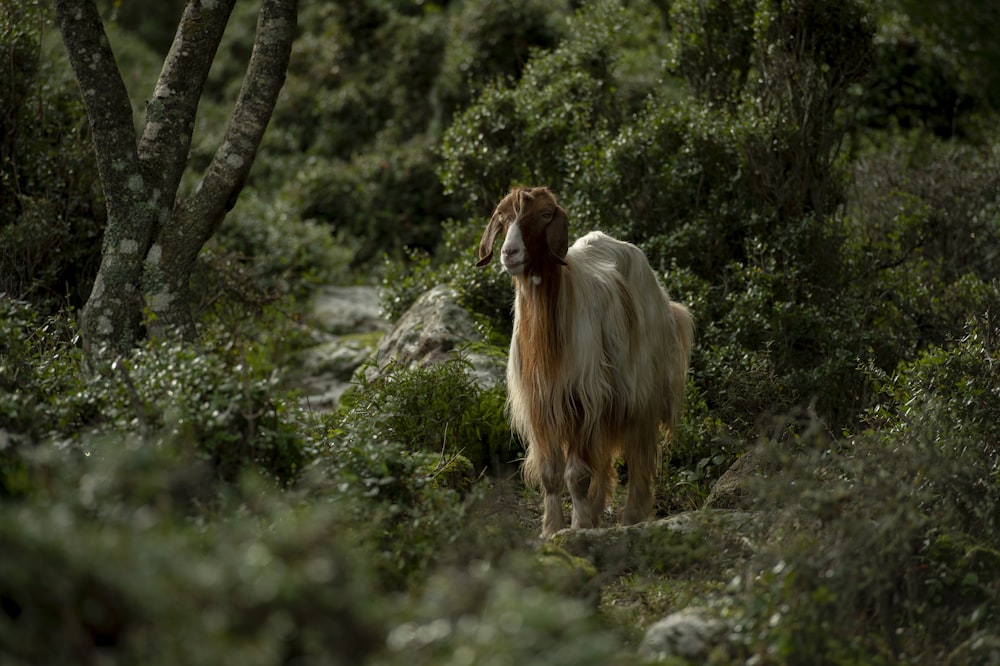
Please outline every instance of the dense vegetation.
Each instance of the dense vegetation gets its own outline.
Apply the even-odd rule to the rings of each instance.
[[[13,664],[396,664],[632,664],[642,629],[670,611],[696,604],[727,620],[731,636],[705,659],[716,664],[987,663],[1000,645],[1000,216],[1000,50],[992,32],[1000,13],[991,2],[896,0],[599,0],[594,2],[353,0],[335,3],[303,2],[289,77],[246,191],[199,260],[197,344],[152,339],[104,372],[86,366],[73,319],[90,290],[99,257],[104,216],[85,115],[45,3],[4,3],[0,18],[0,436],[0,662]],[[462,359],[419,371],[394,370],[360,381],[335,414],[312,413],[286,382],[297,352],[313,341],[305,303],[317,285],[381,280],[386,315],[394,320],[430,286],[449,281],[501,355],[510,332],[510,285],[499,272],[476,270],[471,261],[485,217],[511,183],[546,184],[558,192],[576,232],[598,227],[639,244],[699,322],[685,419],[665,459],[657,509],[661,517],[700,507],[719,476],[741,456],[753,456],[761,469],[749,505],[767,516],[767,530],[748,561],[734,565],[705,543],[673,543],[626,570],[596,571],[553,545],[537,545],[534,495],[513,474],[520,448],[504,425],[502,387],[484,389],[472,380]],[[109,32],[139,116],[182,3],[124,2],[105,3]],[[201,106],[191,165],[202,168],[214,150],[255,20],[253,3],[239,3]]]

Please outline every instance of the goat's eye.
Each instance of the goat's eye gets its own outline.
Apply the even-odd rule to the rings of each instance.
[[[544,220],[550,220],[553,216],[553,211],[549,210],[544,210],[541,215]]]

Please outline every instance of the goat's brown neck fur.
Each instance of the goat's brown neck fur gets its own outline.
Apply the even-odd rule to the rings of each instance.
[[[532,277],[526,275],[516,278],[518,293],[517,315],[518,319],[517,340],[520,354],[521,370],[525,388],[532,393],[534,402],[544,404],[548,402],[545,395],[546,388],[558,382],[562,375],[562,358],[563,332],[560,327],[559,304],[562,277],[561,268],[553,263],[550,269],[544,271],[538,284],[533,283]]]

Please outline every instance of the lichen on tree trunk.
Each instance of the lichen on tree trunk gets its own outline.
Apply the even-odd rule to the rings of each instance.
[[[297,0],[262,0],[254,46],[247,72],[223,141],[195,192],[181,201],[178,197],[179,182],[186,168],[198,102],[235,1],[204,2],[188,0],[174,40],[148,105],[142,135],[136,136],[127,92],[93,0],[55,0],[57,23],[82,94],[90,121],[108,212],[100,269],[81,317],[81,335],[92,362],[126,353],[142,335],[144,307],[152,315],[146,322],[149,335],[193,337],[195,331],[188,284],[199,251],[217,230],[234,204],[248,176],[284,80],[296,27]]]

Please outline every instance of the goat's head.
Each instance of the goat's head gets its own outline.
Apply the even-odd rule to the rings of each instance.
[[[545,187],[525,188],[515,187],[498,204],[483,234],[480,244],[478,266],[484,266],[491,261],[496,238],[502,235],[504,239],[501,251],[501,262],[506,272],[512,276],[530,275],[536,276],[556,265],[566,266],[564,259],[568,250],[568,219],[564,210],[557,205],[554,195]]]

